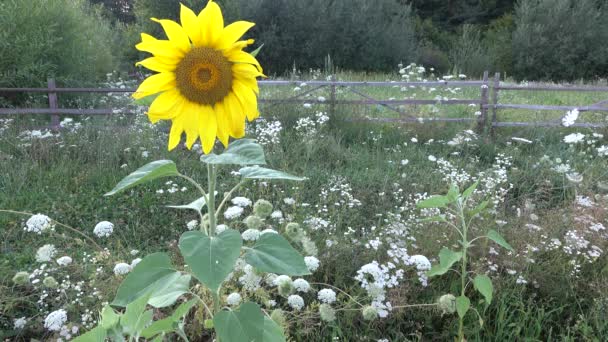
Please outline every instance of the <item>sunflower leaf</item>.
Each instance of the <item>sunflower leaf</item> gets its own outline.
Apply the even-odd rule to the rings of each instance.
[[[266,162],[262,146],[253,139],[239,139],[229,144],[229,145],[221,155],[211,154],[201,156],[201,161],[208,164],[225,164],[248,165],[265,165]]]
[[[175,176],[179,175],[176,165],[172,160],[158,160],[147,164],[133,172],[123,179],[109,192],[103,195],[106,196],[110,196],[116,194],[134,186],[153,180],[164,177]]]
[[[256,166],[246,167],[240,169],[239,172],[242,177],[246,179],[279,179],[288,180],[301,181],[305,180],[304,178],[292,175],[284,172],[262,167]]]

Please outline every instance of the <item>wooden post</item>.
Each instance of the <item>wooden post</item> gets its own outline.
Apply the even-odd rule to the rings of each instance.
[[[484,71],[483,78],[483,84],[480,91],[481,95],[480,112],[481,113],[478,119],[478,127],[477,129],[480,134],[484,132],[486,127],[487,119],[488,92],[488,86],[489,88],[488,79],[488,71]]]
[[[495,133],[495,129],[497,121],[497,110],[498,100],[500,85],[500,74],[499,72],[495,73],[493,88],[492,105],[493,103],[492,110],[492,119],[491,132],[491,136],[494,137]]]
[[[56,89],[56,83],[54,78],[50,78],[47,80],[48,88],[49,92],[48,93],[49,109],[53,110],[57,110],[58,108],[57,94],[54,90]],[[56,130],[59,126],[59,115],[54,112],[51,115],[51,127]]]
[[[336,120],[335,114],[336,106],[336,90],[335,79],[335,75],[331,75],[331,81],[332,83],[330,89],[330,111],[329,109],[330,115],[330,119],[334,124]]]

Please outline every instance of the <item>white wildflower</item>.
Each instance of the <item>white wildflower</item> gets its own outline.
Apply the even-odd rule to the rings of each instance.
[[[309,270],[309,271],[313,272],[317,270],[319,266],[320,262],[319,261],[316,257],[312,256],[308,256],[304,258],[304,260],[306,265]]]
[[[142,261],[142,259],[140,258],[136,258],[132,260],[131,263],[130,267],[131,269],[135,268],[136,265]]]
[[[285,198],[284,197],[283,202],[288,205],[293,205],[295,204],[295,200],[292,198]]]
[[[27,323],[27,319],[25,317],[21,317],[14,320],[14,329],[16,330],[20,330],[24,328]]]
[[[231,200],[231,201],[234,205],[239,207],[244,208],[252,205],[252,201],[247,198],[243,197],[236,197]]]
[[[238,206],[230,206],[224,213],[224,217],[229,220],[234,219],[240,217],[243,213],[244,209],[242,207]]]
[[[576,121],[578,119],[579,113],[578,109],[574,109],[572,110],[567,112],[565,116],[562,119],[562,123],[564,127],[569,127],[573,125]]]
[[[187,225],[186,224],[188,230],[193,230],[197,228],[198,226],[198,221],[196,220],[192,220],[188,222]]]
[[[242,239],[245,241],[256,241],[260,236],[261,235],[259,230],[255,229],[248,229],[242,233]]]
[[[37,250],[36,257],[36,261],[39,262],[50,262],[56,253],[56,249],[54,245],[50,244],[45,244],[45,245],[41,247]]]
[[[231,306],[236,306],[240,304],[241,300],[242,299],[240,294],[235,292],[227,296],[226,303]]]
[[[293,280],[293,285],[295,289],[299,292],[303,292],[305,293],[309,291],[310,289],[310,284],[304,279],[300,278]]]
[[[113,232],[114,226],[111,222],[105,221],[101,221],[95,226],[93,231],[95,235],[101,238],[102,237],[106,237],[110,236]]]
[[[131,271],[131,267],[129,264],[125,263],[120,263],[116,264],[113,270],[115,275],[123,275],[128,273]]]
[[[54,230],[54,225],[52,221],[48,216],[41,214],[35,214],[29,218],[26,222],[26,226],[24,229],[25,231],[40,234],[44,231],[49,230]]]
[[[62,309],[54,311],[47,315],[44,321],[44,327],[49,330],[54,331],[60,331],[62,327],[67,320],[67,314],[65,310]]]
[[[55,261],[61,266],[66,266],[72,263],[72,258],[68,256],[64,256],[59,258]]]
[[[331,289],[323,289],[318,292],[318,296],[317,297],[319,301],[323,303],[330,304],[334,303],[336,300],[336,293]]]
[[[290,295],[288,298],[288,305],[295,310],[301,310],[304,306],[304,301],[302,297],[298,295]]]
[[[566,143],[570,144],[574,144],[579,143],[583,141],[585,137],[585,135],[581,133],[573,133],[564,137],[563,141]]]

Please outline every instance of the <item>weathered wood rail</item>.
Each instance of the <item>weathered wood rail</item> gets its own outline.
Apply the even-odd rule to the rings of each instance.
[[[287,98],[260,98],[259,102],[268,106],[295,103],[323,104],[329,106],[330,113],[334,113],[337,105],[376,105],[398,113],[400,118],[384,118],[362,119],[368,121],[401,123],[458,122],[477,122],[478,131],[485,131],[491,111],[490,131],[493,135],[496,127],[529,127],[533,126],[554,127],[561,126],[561,120],[542,122],[535,121],[513,122],[499,122],[498,113],[499,109],[518,109],[536,111],[568,111],[576,108],[581,112],[591,111],[608,112],[608,100],[584,106],[565,106],[526,104],[509,104],[499,103],[499,93],[505,91],[542,91],[595,92],[608,92],[608,87],[558,86],[517,86],[500,83],[500,73],[496,73],[493,80],[489,81],[488,72],[485,72],[482,81],[454,81],[406,82],[397,81],[387,82],[330,81],[272,80],[263,80],[259,82],[260,87],[285,86],[300,86],[304,84],[310,87],[302,90]],[[0,115],[38,114],[51,116],[51,127],[58,127],[60,115],[111,115],[116,113],[113,108],[87,109],[59,108],[58,103],[58,95],[64,93],[133,93],[137,89],[131,88],[58,88],[54,80],[49,78],[46,88],[0,88],[0,95],[8,93],[44,93],[48,95],[49,108],[0,108]],[[374,98],[361,90],[371,87],[479,87],[479,97],[468,99],[391,99],[387,100]],[[415,117],[403,111],[401,106],[408,105],[464,105],[477,105],[481,114],[476,117],[447,118],[443,117]],[[316,91],[329,88],[329,99],[313,99],[304,97]],[[361,99],[338,99],[338,87]],[[576,122],[573,127],[605,127],[606,123],[594,123]],[[134,114],[127,112],[121,112],[121,114]]]

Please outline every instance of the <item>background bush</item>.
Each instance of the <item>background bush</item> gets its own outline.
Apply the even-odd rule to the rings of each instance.
[[[48,77],[54,77],[62,84],[77,85],[87,81],[91,82],[112,71],[115,65],[113,46],[115,34],[110,25],[102,16],[99,9],[82,0],[3,0],[0,5],[0,86],[17,87],[30,87],[45,86]]]

